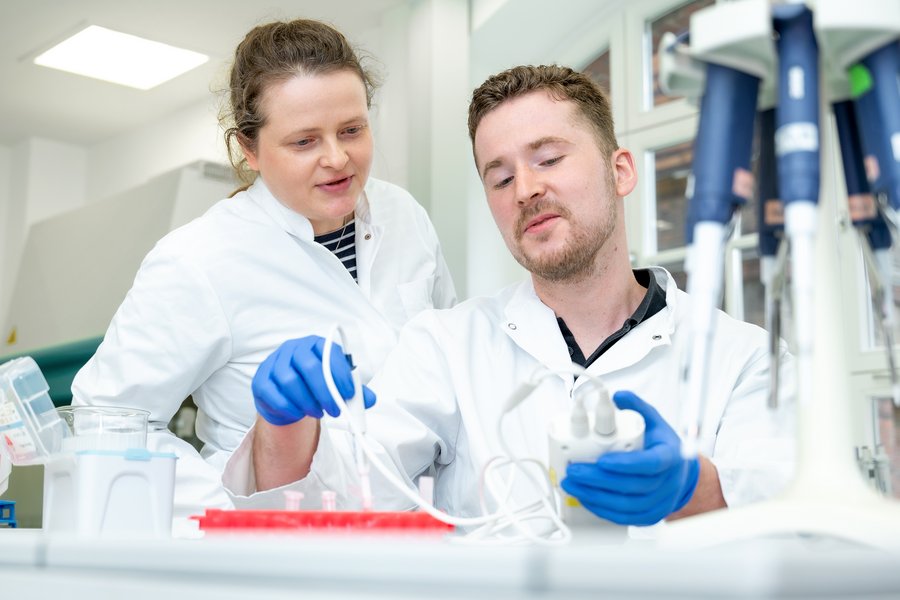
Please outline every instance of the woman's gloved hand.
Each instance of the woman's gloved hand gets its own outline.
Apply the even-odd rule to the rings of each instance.
[[[571,463],[567,469],[567,476],[561,483],[562,488],[595,515],[621,525],[652,525],[684,507],[691,499],[699,478],[699,462],[697,458],[686,459],[681,456],[681,439],[656,410],[632,392],[622,391],[615,394],[613,399],[620,409],[631,409],[641,414],[645,421],[644,449],[630,452],[611,452],[599,457],[595,463]]]
[[[325,413],[335,418],[341,411],[327,388],[323,372],[322,360],[325,341],[321,336],[308,336],[285,342],[260,364],[252,382],[252,390],[257,411],[269,423],[280,426],[294,423],[305,417],[322,418]],[[337,390],[345,400],[352,398],[354,390],[350,362],[338,343],[332,345],[331,360],[331,372]],[[375,404],[375,394],[363,385],[363,396],[365,408],[369,408]]]

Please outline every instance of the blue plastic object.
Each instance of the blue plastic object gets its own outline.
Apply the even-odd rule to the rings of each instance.
[[[873,193],[886,195],[889,203],[894,210],[900,210],[900,86],[897,81],[900,76],[900,43],[893,42],[868,55],[862,62],[869,73],[872,83],[871,87],[856,99],[857,115],[860,121],[863,139],[863,146],[867,153],[877,160],[877,175],[871,183]]]
[[[17,528],[17,523],[15,517],[15,501],[6,501],[0,500],[0,527]]]
[[[711,221],[724,224],[731,220],[733,212],[749,199],[735,194],[735,171],[740,168],[749,172],[752,147],[753,130],[760,79],[752,75],[727,67],[711,63],[707,67],[705,92],[701,101],[700,120],[694,146],[692,167],[694,182],[686,226],[686,239],[689,245],[693,242],[694,227],[697,222]]]
[[[872,193],[865,171],[861,137],[854,106],[852,101],[845,101],[833,104],[833,111],[835,116],[847,191],[848,196],[867,195]],[[873,250],[884,250],[890,248],[892,243],[891,234],[882,214],[876,207],[875,214],[868,218],[854,218],[854,226],[864,228],[870,245]]]
[[[760,146],[758,164],[759,173],[758,180],[759,201],[757,206],[758,212],[759,247],[760,255],[772,257],[776,255],[780,238],[783,234],[784,226],[783,206],[778,195],[778,186],[777,163],[775,152],[774,136],[775,132],[775,109],[770,109],[759,112],[758,117]],[[773,217],[770,213],[778,211],[777,219]],[[773,210],[772,202],[777,204],[777,209]]]
[[[819,89],[818,49],[813,28],[812,12],[804,5],[798,4],[773,6],[774,26],[779,35],[777,45],[779,60],[778,87],[778,105],[776,111],[776,153],[778,161],[779,197],[786,206],[793,202],[818,202],[820,179]]]

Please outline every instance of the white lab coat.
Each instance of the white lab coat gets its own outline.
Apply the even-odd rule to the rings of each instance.
[[[72,386],[73,404],[130,406],[148,409],[158,431],[147,440],[150,449],[178,453],[175,516],[180,517],[231,504],[221,487],[221,466],[257,418],[250,386],[258,365],[285,340],[312,334],[325,335],[333,324],[341,324],[364,382],[370,379],[395,343],[401,325],[425,308],[451,306],[455,301],[454,288],[434,230],[424,210],[404,189],[370,178],[356,206],[357,284],[334,254],[315,242],[309,220],[279,203],[260,179],[246,191],[217,203],[206,214],[163,238],[144,259],[131,290],[118,310],[95,356],[77,373]],[[169,434],[165,426],[189,394],[198,407],[196,433],[205,444],[200,458],[190,445]]]
[[[541,303],[529,281],[505,289],[496,296],[469,300],[448,311],[426,311],[408,324],[384,368],[371,385],[378,395],[376,406],[367,412],[369,436],[403,469],[407,483],[436,465],[435,504],[455,515],[479,516],[478,481],[484,465],[493,457],[504,454],[498,441],[497,427],[503,405],[520,384],[529,380],[542,368],[565,373],[543,383],[532,396],[505,417],[502,429],[513,453],[520,458],[532,457],[548,464],[547,421],[571,408],[571,395],[587,382],[584,376],[573,384],[570,358],[553,310]],[[717,466],[725,499],[731,507],[774,495],[790,479],[793,460],[793,409],[789,398],[777,414],[765,408],[768,377],[767,332],[718,312],[706,411],[701,451]],[[691,301],[662,268],[651,270],[666,293],[666,308],[635,327],[590,366],[588,372],[601,378],[610,391],[631,390],[650,403],[677,429],[679,410],[677,363],[685,344],[685,321]],[[322,489],[337,490],[339,506],[357,507],[354,467],[345,434],[335,428],[323,429],[309,477],[288,487],[303,491],[314,505]],[[226,465],[224,481],[238,506],[283,506],[282,488],[254,494],[250,432]],[[406,508],[411,504],[391,491],[376,475],[373,484],[377,507]],[[791,360],[782,347],[783,370],[790,380]],[[521,497],[515,503],[522,505],[534,498]]]

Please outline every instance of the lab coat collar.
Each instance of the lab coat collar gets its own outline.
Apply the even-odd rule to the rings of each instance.
[[[673,278],[665,269],[651,266],[650,271],[660,286],[665,290],[666,300],[665,308],[636,326],[616,343],[609,351],[603,354],[588,368],[588,372],[594,375],[602,375],[626,368],[642,360],[656,347],[671,345],[671,336],[674,330],[678,290]]]
[[[553,310],[544,304],[536,294],[530,277],[513,288],[512,293],[504,309],[504,321],[500,325],[509,337],[521,348],[551,370],[562,372],[571,370],[571,359]]]
[[[281,203],[270,191],[263,180],[262,176],[258,176],[255,181],[247,190],[250,197],[261,208],[282,228],[291,235],[301,240],[312,241],[313,237],[313,227],[307,218]]]
[[[374,206],[368,200],[370,193],[375,194],[372,190],[375,184],[372,178],[369,179],[357,202],[355,209],[356,226],[357,281],[358,286],[366,297],[370,297],[372,289],[371,273],[374,262],[383,240],[383,227],[377,224],[383,220],[381,209],[376,202]]]
[[[500,325],[509,337],[520,347],[551,370],[562,372],[570,371],[572,363],[558,324],[554,311],[544,304],[537,295],[530,278],[513,288],[512,292],[504,308],[504,321]],[[616,343],[610,351],[600,356],[588,369],[591,374],[600,375],[625,368],[641,360],[654,348],[671,344],[671,336],[674,332],[678,290],[673,278],[666,270],[658,267],[651,267],[650,271],[666,294],[666,308],[640,324]]]
[[[298,239],[311,242],[314,238],[313,228],[309,220],[301,214],[286,206],[273,195],[264,182],[262,176],[258,176],[255,181],[247,190],[250,197],[281,227],[287,232]],[[363,225],[372,227],[372,215],[365,190],[360,194],[355,207],[355,214],[357,221],[357,226]]]

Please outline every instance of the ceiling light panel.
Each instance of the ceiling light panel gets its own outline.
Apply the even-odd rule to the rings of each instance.
[[[209,56],[97,26],[92,25],[36,57],[34,63],[40,65],[143,90],[147,90],[201,65],[209,60]]]

